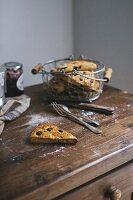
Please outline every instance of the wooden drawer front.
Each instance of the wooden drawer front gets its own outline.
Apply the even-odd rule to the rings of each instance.
[[[92,183],[89,183],[82,186],[68,193],[57,198],[59,200],[106,200],[111,199],[109,194],[107,194],[107,192],[111,186],[113,186],[121,191],[121,196],[120,200],[131,200],[131,198],[133,190],[133,162],[131,163],[129,163],[107,175],[100,178]]]

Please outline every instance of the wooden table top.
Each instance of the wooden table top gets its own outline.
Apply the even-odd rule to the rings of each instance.
[[[37,86],[32,86],[25,89],[25,94],[31,97],[31,104],[29,109],[16,120],[6,124],[3,134],[3,138],[0,144],[0,200],[11,199],[46,200],[54,198],[62,194],[115,168],[123,164],[132,159],[133,151],[133,96],[125,91],[123,91],[107,86],[104,87],[104,92],[98,100],[94,102],[95,104],[115,107],[115,111],[113,115],[107,115],[80,110],[75,108],[71,109],[78,114],[87,115],[91,115],[91,117],[96,119],[100,122],[103,133],[100,135],[96,135],[84,127],[56,114],[50,106],[44,101],[42,85],[35,85]],[[38,124],[43,122],[55,124],[62,128],[71,132],[79,139],[76,145],[54,144],[30,144],[29,137],[31,132]]]

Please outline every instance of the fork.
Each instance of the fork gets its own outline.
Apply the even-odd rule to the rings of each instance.
[[[89,119],[85,117],[81,116],[83,117],[78,117],[85,122],[90,124],[94,126],[99,126],[100,125],[99,122],[98,122],[95,120]],[[66,105],[62,104],[60,104],[62,107],[63,108],[67,111],[72,114],[72,113]]]
[[[99,134],[102,132],[99,128],[94,127],[91,125],[85,122],[84,121],[73,114],[67,111],[63,108],[61,104],[56,104],[58,103],[55,102],[51,103],[51,104],[56,112],[60,115],[64,117],[67,117],[72,120],[79,123],[80,124],[84,126],[90,130],[94,133]]]

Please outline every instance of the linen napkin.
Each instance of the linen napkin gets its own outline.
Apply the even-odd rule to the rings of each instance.
[[[16,119],[17,118],[24,112],[28,109],[30,105],[30,100],[32,99],[26,95],[22,95],[18,97],[8,98],[6,104],[1,108],[0,113],[0,137],[2,133],[5,125],[6,121],[11,121]]]

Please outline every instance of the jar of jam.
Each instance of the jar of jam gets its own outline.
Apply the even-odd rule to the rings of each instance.
[[[6,87],[5,96],[8,97],[12,97],[22,95],[24,93],[23,76],[23,67],[21,63],[15,62],[6,62],[8,63],[4,63],[3,65],[6,69]]]

